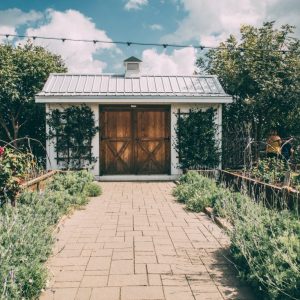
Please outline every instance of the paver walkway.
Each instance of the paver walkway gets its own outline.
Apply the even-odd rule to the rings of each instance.
[[[49,287],[42,295],[41,299],[57,299],[61,300],[76,299],[110,300],[173,299],[181,300],[194,299],[204,300],[209,299],[253,299],[249,290],[238,282],[234,274],[234,268],[224,256],[226,252],[225,248],[228,243],[228,239],[222,231],[205,215],[185,211],[183,206],[175,201],[171,194],[174,183],[121,183],[101,183],[104,191],[103,196],[92,199],[84,210],[77,211],[68,219],[63,222],[59,231],[53,257],[49,261],[49,268],[53,275]]]

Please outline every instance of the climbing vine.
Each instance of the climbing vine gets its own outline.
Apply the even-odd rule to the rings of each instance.
[[[55,146],[56,156],[57,163],[65,169],[80,169],[85,168],[96,162],[96,158],[92,154],[92,140],[99,128],[95,124],[94,112],[86,105],[84,104],[79,106],[72,106],[68,107],[63,110],[55,109],[50,112],[47,117],[47,121],[49,126],[49,130],[47,138],[48,139],[54,142]]]
[[[175,127],[176,137],[175,148],[179,156],[179,163],[181,168],[186,169],[212,168],[218,166],[220,159],[220,155],[218,146],[218,142],[216,138],[217,126],[215,122],[215,110],[211,108],[205,111],[194,109],[187,113],[182,113],[178,112],[176,128]]]

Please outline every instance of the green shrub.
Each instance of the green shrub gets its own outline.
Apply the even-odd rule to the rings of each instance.
[[[292,186],[298,190],[300,190],[300,174],[292,176],[291,183]]]
[[[215,197],[213,201],[213,206],[215,214],[222,217],[226,217],[230,222],[234,223],[236,216],[237,213],[244,207],[243,204],[247,202],[252,202],[252,201],[248,196],[238,192],[232,192],[228,189],[224,188],[220,188],[218,192],[218,193],[215,194]]]
[[[181,202],[186,203],[189,199],[194,198],[196,202],[197,195],[195,193],[199,194],[200,190],[203,194],[205,190],[206,191],[210,191],[212,189],[216,189],[216,185],[214,181],[203,176],[198,174],[197,172],[188,172],[187,174],[183,175],[180,179],[180,183],[173,191],[173,195]],[[193,204],[190,204],[189,210],[190,209],[192,209]]]
[[[189,184],[204,180],[203,179],[203,175],[202,177],[198,172],[194,171],[188,171],[187,173],[182,175],[179,180],[180,184]]]
[[[39,296],[41,289],[45,287],[47,276],[47,270],[44,264],[51,252],[53,241],[52,233],[53,227],[59,220],[61,216],[69,212],[70,209],[86,204],[88,200],[87,196],[84,190],[92,181],[93,176],[84,171],[56,175],[43,194],[25,191],[21,194],[16,208],[6,205],[0,209],[0,293],[0,299],[35,299]]]
[[[214,196],[215,190],[211,190],[207,189],[208,190],[203,189],[201,190],[196,190],[196,191],[193,196],[186,201],[186,207],[190,210],[197,212],[202,212],[205,207],[209,207],[212,206],[212,200]]]
[[[235,208],[236,217],[234,223],[234,230],[230,233],[231,239],[231,251],[234,261],[238,268],[240,277],[252,284],[256,289],[264,294],[270,299],[300,299],[300,223],[299,219],[293,217],[289,212],[285,211],[279,212],[266,209],[264,206],[247,201],[243,203],[240,209]]]
[[[176,134],[176,138],[174,146],[179,156],[179,163],[182,169],[197,169],[200,167],[214,168],[220,163],[219,142],[216,136],[217,128],[215,120],[216,112],[212,107],[204,111],[200,109],[193,109],[187,114],[177,114],[177,123],[175,128]]]
[[[267,158],[259,161],[257,166],[254,167],[251,171],[253,177],[267,183],[276,183],[283,182],[286,173],[288,169],[287,165],[283,160],[275,158]]]
[[[177,199],[180,202],[184,203],[195,194],[196,191],[191,184],[180,184],[173,190],[173,194]]]
[[[24,180],[26,175],[27,175],[31,172],[35,165],[34,157],[29,153],[23,153],[19,151],[9,148],[0,147],[0,206],[10,201],[10,202],[14,204],[16,195],[20,192],[21,188],[20,184],[22,180]]]
[[[76,194],[83,193],[86,184],[90,183],[93,179],[93,175],[89,172],[85,170],[81,170],[83,171],[70,171],[65,173],[57,174],[55,175],[53,179],[48,186],[48,189],[58,191],[63,191],[68,190],[69,195],[70,194]]]
[[[98,196],[102,194],[102,190],[100,186],[96,183],[92,182],[93,183],[89,183],[86,185],[84,190],[87,196],[90,197],[94,197]]]

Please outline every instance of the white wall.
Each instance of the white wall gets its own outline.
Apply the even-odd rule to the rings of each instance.
[[[47,156],[47,170],[50,170],[59,169],[59,165],[57,163],[56,158],[55,143],[55,139],[51,139],[53,140],[47,140],[46,142]],[[91,172],[95,175],[99,175],[100,172],[99,167],[99,133],[97,133],[93,139],[92,142],[92,153],[93,157],[95,157],[97,161],[91,167]],[[80,105],[79,103],[75,104],[69,103],[71,104],[46,104],[46,113],[48,113],[52,110],[57,109],[62,110],[69,106],[74,105]],[[94,113],[95,121],[96,126],[99,126],[99,105],[97,104],[87,104],[91,109]],[[46,129],[47,135],[49,131],[49,127],[47,123],[46,122]]]
[[[180,108],[180,112],[188,112],[192,108],[202,109],[205,110],[211,107],[216,108],[216,121],[218,128],[216,137],[219,142],[220,149],[221,149],[222,129],[222,104],[209,105],[207,104],[172,104],[171,107],[171,175],[178,175],[182,173],[181,169],[179,168],[179,164],[178,155],[174,147],[176,139],[175,128],[177,121],[177,113]],[[100,161],[99,156],[100,152],[100,148],[99,131],[93,139],[92,144],[92,151],[93,155],[97,160],[95,164],[93,165],[91,170],[94,175],[100,175]],[[48,157],[47,162],[47,170],[55,169],[59,168],[56,161],[56,155],[54,141],[47,141],[46,145]],[[73,105],[80,105],[79,104],[68,104],[46,104],[46,112],[48,113],[54,109],[60,109],[62,110],[68,106]],[[99,126],[99,104],[86,104],[91,108],[94,113],[96,126]],[[49,127],[46,123],[46,129],[48,134]]]

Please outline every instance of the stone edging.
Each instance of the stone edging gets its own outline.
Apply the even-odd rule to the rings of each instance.
[[[213,212],[213,208],[209,207],[205,207],[204,209],[204,213],[208,215],[218,226],[226,231],[231,231],[233,227],[231,223],[226,220],[226,219],[221,217],[215,216]]]

